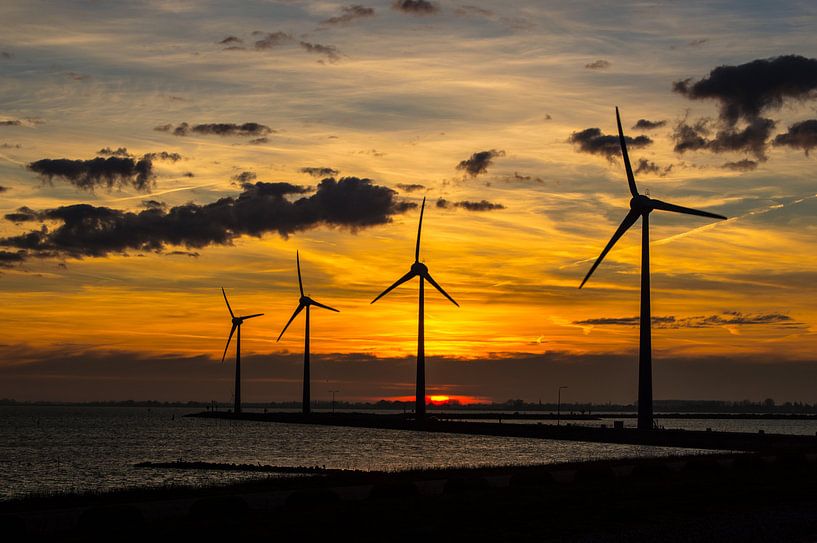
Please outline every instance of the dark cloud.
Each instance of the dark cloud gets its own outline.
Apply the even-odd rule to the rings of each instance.
[[[711,71],[707,77],[694,82],[690,79],[675,82],[672,89],[692,100],[713,99],[720,103],[720,118],[731,126],[741,119],[749,122],[755,121],[764,111],[780,109],[786,99],[803,100],[812,98],[817,90],[817,59],[810,59],[797,55],[787,55],[766,59],[760,59],[736,66],[720,66]]]
[[[439,208],[447,209],[454,208],[462,208],[471,211],[485,211],[505,209],[505,205],[490,202],[486,200],[482,200],[478,202],[470,201],[451,202],[443,198],[438,198],[435,205]]]
[[[316,54],[325,55],[328,61],[332,63],[339,61],[341,57],[340,51],[334,46],[308,42],[304,41],[300,41],[299,44],[303,49],[310,53]]]
[[[226,45],[239,44],[243,44],[243,40],[235,36],[230,36],[226,37],[218,42],[219,44]]]
[[[13,252],[9,251],[0,250],[0,268],[9,268],[21,263],[25,260],[26,256],[25,251],[21,250]]]
[[[18,223],[34,221],[39,220],[39,216],[37,212],[30,208],[25,206],[18,208],[15,212],[7,214],[3,217],[7,220],[11,222]]]
[[[185,251],[176,250],[165,253],[164,252],[165,256],[184,256],[193,258],[197,258],[201,255],[199,252],[191,251]]]
[[[339,180],[330,178],[322,180],[313,195],[291,198],[309,192],[311,188],[285,183],[266,183],[244,184],[242,193],[235,197],[225,197],[211,203],[202,205],[191,203],[166,209],[153,204],[139,212],[124,211],[84,204],[66,206],[40,211],[30,211],[28,219],[44,222],[40,227],[20,235],[0,239],[0,246],[23,250],[31,257],[69,256],[74,257],[93,257],[130,251],[162,251],[169,246],[197,249],[212,245],[228,245],[241,236],[260,236],[274,231],[285,237],[293,233],[323,226],[347,228],[353,230],[388,223],[394,215],[415,207],[414,203],[397,201],[396,191],[372,183],[369,179],[346,177]]]
[[[289,34],[284,32],[278,31],[279,32],[269,33],[254,32],[253,34],[257,36],[262,35],[264,36],[256,41],[255,41],[254,45],[257,50],[265,50],[281,46],[293,42],[294,38]]]
[[[13,55],[10,53],[6,51],[0,51],[0,57],[7,60],[13,58]]]
[[[637,174],[645,173],[658,175],[662,177],[667,175],[672,169],[674,165],[669,165],[665,167],[662,167],[653,162],[646,159],[639,159],[634,173]]]
[[[402,191],[409,193],[422,190],[426,188],[423,184],[397,184],[396,187]]]
[[[4,193],[11,189],[8,188],[10,187],[3,186],[0,186],[0,193]]]
[[[739,171],[743,172],[755,170],[758,166],[758,162],[748,159],[739,160],[739,161],[723,163],[722,168],[734,171]]]
[[[585,67],[587,69],[596,70],[605,69],[609,68],[612,64],[606,60],[600,59],[590,63],[586,64]]]
[[[418,15],[426,15],[436,13],[440,11],[439,6],[435,3],[425,0],[396,0],[392,5],[393,9],[403,12]]]
[[[253,122],[247,122],[242,124],[230,123],[208,123],[191,125],[186,122],[182,122],[174,128],[172,124],[168,124],[156,126],[153,130],[165,132],[171,132],[177,136],[187,136],[192,134],[227,136],[239,136],[243,137],[256,136],[263,136],[276,131],[265,125]]]
[[[104,187],[108,188],[129,186],[141,191],[149,190],[154,178],[152,162],[150,158],[136,159],[132,157],[122,157],[113,156],[105,158],[98,157],[88,160],[73,160],[64,158],[56,159],[43,159],[27,164],[28,169],[41,175],[43,179],[52,182],[56,178],[66,181],[78,188],[91,191],[98,187]]]
[[[126,147],[120,147],[113,151],[109,146],[104,148],[97,151],[97,155],[104,156],[108,156],[127,157],[131,156]]]
[[[781,313],[759,313],[755,314],[732,311],[714,315],[678,318],[674,316],[658,316],[652,317],[653,328],[706,328],[722,326],[751,325],[769,325],[781,327],[794,327],[801,328],[807,325],[796,321],[788,315]],[[638,316],[632,317],[602,318],[573,321],[578,325],[609,325],[638,326],[640,321]]]
[[[787,132],[776,136],[773,141],[775,146],[786,146],[797,149],[802,149],[808,157],[811,149],[817,148],[817,120],[811,119],[796,123],[790,126]]]
[[[651,130],[663,127],[667,124],[667,120],[652,121],[645,119],[639,119],[633,127],[633,129],[640,130]]]
[[[365,7],[360,5],[355,4],[353,5],[345,6],[341,7],[341,15],[332,17],[322,22],[321,24],[331,25],[347,23],[357,19],[366,18],[374,16],[375,12],[374,8]]]
[[[604,135],[599,128],[588,128],[581,131],[572,133],[568,140],[568,142],[578,146],[579,151],[584,153],[595,154],[603,156],[612,162],[621,155],[621,151],[619,139],[617,135]],[[634,138],[630,136],[624,136],[629,150],[642,148],[654,143],[648,136],[641,135]]]
[[[766,161],[766,154],[767,142],[776,123],[770,119],[760,117],[753,120],[740,130],[730,125],[717,130],[713,138],[708,138],[712,131],[710,127],[710,121],[703,119],[691,125],[684,121],[679,122],[673,132],[673,138],[675,142],[675,151],[681,153],[688,151],[705,149],[716,153],[731,152],[744,152],[752,154],[760,161]]]
[[[328,167],[302,167],[299,171],[301,172],[317,178],[332,177],[338,175],[339,170]]]
[[[0,144],[0,148],[5,149],[20,149],[23,147],[19,144],[15,144],[4,143]]]
[[[182,156],[178,153],[174,153],[163,151],[159,152],[152,152],[144,154],[142,158],[152,160],[163,160],[172,162],[176,162],[182,159]]]
[[[259,137],[261,138],[256,138],[249,141],[248,143],[250,144],[257,145],[261,144],[268,143],[269,139],[266,137]]]
[[[23,125],[22,121],[18,120],[0,120],[0,126],[21,126]]]
[[[232,176],[232,180],[237,182],[242,185],[253,182],[257,179],[257,173],[250,171],[244,171]]]
[[[467,159],[460,162],[455,169],[464,171],[472,177],[482,174],[487,172],[487,168],[491,165],[494,158],[505,156],[505,151],[501,150],[491,149],[474,153]]]

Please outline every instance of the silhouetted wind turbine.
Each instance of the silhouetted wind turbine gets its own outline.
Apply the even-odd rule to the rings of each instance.
[[[223,363],[233,335],[237,330],[236,339],[236,353],[235,376],[234,413],[239,415],[241,411],[240,378],[240,352],[241,326],[245,320],[264,315],[262,314],[255,314],[244,316],[236,317],[232,310],[223,287],[221,288],[225,302],[232,319],[232,326],[225,348],[222,358]]]
[[[424,198],[422,204],[417,236],[415,254],[415,261],[408,272],[374,299],[372,304],[400,285],[417,276],[420,278],[419,291],[418,343],[417,352],[416,399],[416,405],[415,409],[417,420],[422,419],[425,415],[426,404],[425,399],[425,367],[424,344],[424,282],[427,281],[456,306],[460,306],[431,276],[426,265],[419,261],[421,232],[424,209],[426,199]]]
[[[299,254],[296,250],[296,258],[300,295],[299,304],[277,339],[279,341],[289,326],[299,313],[305,308],[306,310],[305,330],[304,361],[303,391],[302,408],[304,414],[309,414],[311,410],[310,403],[310,306],[315,306],[336,312],[340,311],[318,302],[305,295],[303,289],[300,266]]]
[[[638,402],[638,430],[649,430],[653,428],[651,350],[650,270],[649,265],[649,214],[655,210],[668,211],[718,219],[727,219],[721,215],[680,206],[660,201],[638,193],[632,168],[629,159],[618,109],[616,106],[616,113],[619,138],[630,191],[632,196],[630,203],[630,210],[583,280],[579,288],[583,286],[607,254],[628,229],[641,217],[642,221],[642,246],[639,369]]]

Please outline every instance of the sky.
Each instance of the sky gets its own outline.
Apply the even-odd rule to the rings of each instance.
[[[0,324],[0,396],[22,400],[230,400],[234,353],[220,363],[231,321],[219,289],[224,287],[237,314],[265,313],[241,329],[245,401],[299,400],[304,317],[276,340],[299,300],[294,254],[299,250],[306,294],[341,311],[312,310],[313,397],[368,401],[413,395],[418,288],[416,279],[371,305],[372,298],[409,270],[421,203],[426,197],[421,259],[460,308],[426,287],[427,392],[473,401],[553,400],[560,385],[567,401],[632,402],[636,397],[641,223],[626,233],[581,291],[577,286],[628,211],[629,193],[616,137],[615,107],[619,106],[639,189],[661,200],[725,215],[726,221],[656,212],[650,218],[655,398],[817,401],[817,256],[817,181],[814,167],[817,130],[817,8],[813,2],[549,2],[367,1],[363,3],[286,1],[228,2],[180,0],[42,2],[9,0],[0,7],[0,214]]]

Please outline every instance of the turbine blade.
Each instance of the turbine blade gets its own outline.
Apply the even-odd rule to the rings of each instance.
[[[587,274],[579,287],[582,288],[592,274],[615,244],[623,235],[637,220],[640,214],[634,210],[630,210],[608,243]]]
[[[417,238],[416,242],[415,259],[416,262],[419,262],[419,256],[421,235],[422,223],[425,203],[427,198],[424,196],[421,208],[421,213],[419,222]]]
[[[235,331],[237,327],[237,324],[233,324],[225,347],[221,362],[223,363],[232,338]]]
[[[235,318],[235,316],[233,312],[227,299],[226,292],[225,293],[223,286],[221,289],[229,312],[231,316],[231,317]]]
[[[655,209],[693,215],[718,219],[725,220],[727,217],[717,214],[685,207],[664,202],[659,200],[651,199],[650,202],[653,209]]]
[[[431,276],[430,273],[423,274],[423,276],[428,282],[455,305],[459,308],[459,304],[439,285]]]
[[[339,312],[339,310],[312,300],[312,305],[336,312]]]
[[[241,320],[245,320],[261,316],[265,315],[262,313],[260,314],[254,314],[240,317]]]
[[[304,292],[302,284],[301,272],[300,268],[299,253],[300,252],[296,251],[296,257],[298,276],[300,294],[303,298]]]
[[[618,107],[616,107],[616,116],[620,143],[630,191],[633,197],[637,196],[638,192],[632,168],[630,162],[627,150],[625,138],[622,127]]]
[[[372,304],[385,295],[394,289],[398,286],[404,283],[412,278],[416,275],[414,271],[410,271],[404,275],[393,284],[385,290],[379,295],[371,302]]]
[[[303,304],[299,304],[298,306],[287,323],[282,331],[276,341],[280,341],[281,338],[289,326],[296,317],[303,309],[305,307]]]

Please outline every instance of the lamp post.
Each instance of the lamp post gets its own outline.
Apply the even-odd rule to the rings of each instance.
[[[331,410],[333,415],[335,412],[335,394],[340,391],[338,390],[330,390],[330,391],[332,394]]]
[[[558,387],[557,398],[557,426],[560,426],[560,416],[561,396],[561,391],[562,389],[566,389],[569,387],[565,386],[560,386]]]

